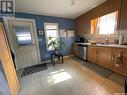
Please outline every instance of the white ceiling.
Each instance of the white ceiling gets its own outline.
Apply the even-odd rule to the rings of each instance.
[[[72,0],[15,0],[16,2],[16,11],[18,12],[22,12],[36,14],[44,15],[53,16],[68,18],[75,18],[86,12],[91,9],[101,4],[107,0],[75,0],[75,4],[73,6],[71,1],[74,1]]]

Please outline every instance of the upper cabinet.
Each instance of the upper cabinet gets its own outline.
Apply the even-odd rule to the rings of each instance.
[[[127,11],[126,13],[127,7],[127,0],[121,0],[121,5],[120,18],[120,30],[123,30],[127,29]]]
[[[80,36],[84,35],[85,34],[90,34],[91,28],[90,30],[91,21],[92,19],[96,19],[97,18],[105,15],[116,11],[120,11],[121,7],[121,1],[123,0],[107,0],[106,2],[96,7],[84,14],[78,17],[77,16],[76,23],[76,34]],[[123,7],[126,5],[127,8],[127,0],[125,0],[123,1],[124,5]],[[127,23],[127,21],[124,21],[125,19],[122,20],[125,22],[123,23]],[[126,11],[124,7],[123,9]],[[127,16],[127,12],[126,15],[124,16]],[[123,13],[125,13],[124,11]],[[118,26],[119,28],[119,25]]]
[[[76,23],[76,35],[78,35],[78,36],[83,34],[83,33],[82,30],[83,32],[83,28],[84,22],[83,24],[84,20],[83,22],[83,16],[81,16],[77,18]]]
[[[82,15],[76,19],[76,34],[79,36],[86,34],[88,34],[90,30],[90,23],[91,15],[91,11],[87,12],[86,14]]]

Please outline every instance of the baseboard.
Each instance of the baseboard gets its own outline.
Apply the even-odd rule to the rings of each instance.
[[[75,55],[68,55],[66,56],[62,57],[64,58],[68,58],[73,56]],[[48,61],[43,61],[41,62],[42,64],[48,62],[52,61],[50,60],[46,60]]]
[[[63,57],[66,58],[74,56],[75,55],[68,55],[66,56]]]

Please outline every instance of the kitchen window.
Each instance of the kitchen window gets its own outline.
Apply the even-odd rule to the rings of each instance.
[[[103,35],[114,34],[114,33],[116,29],[117,24],[118,12],[117,11],[112,13],[111,13],[103,16],[99,18],[91,20],[91,34],[98,33],[99,35]]]
[[[44,23],[44,27],[45,31],[46,42],[47,50],[49,51],[53,50],[51,46],[49,47],[48,48],[48,44],[50,44],[49,37],[52,37],[55,41],[55,39],[59,39],[58,25],[57,23]]]

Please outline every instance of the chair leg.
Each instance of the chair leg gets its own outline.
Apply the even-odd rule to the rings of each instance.
[[[62,64],[64,62],[63,57],[63,55],[61,55],[62,59]]]
[[[53,59],[52,55],[50,55],[51,61],[51,63]]]

